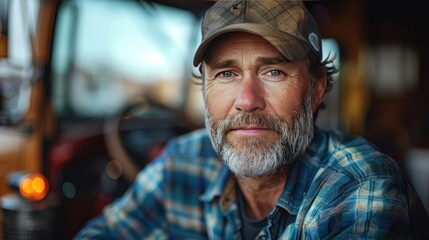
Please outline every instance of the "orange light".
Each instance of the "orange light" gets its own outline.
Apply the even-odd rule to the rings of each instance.
[[[19,190],[21,195],[27,199],[32,200],[30,201],[35,201],[43,199],[47,194],[49,189],[49,185],[47,180],[43,175],[35,173],[31,174],[28,174],[21,179],[19,185]]]

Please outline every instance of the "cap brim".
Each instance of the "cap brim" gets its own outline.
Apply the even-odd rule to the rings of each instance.
[[[273,30],[273,29],[260,24],[252,23],[238,23],[236,24],[232,24],[219,29],[216,31],[208,35],[201,43],[197,49],[193,61],[193,65],[196,67],[202,62],[204,55],[211,44],[215,39],[222,35],[226,33],[237,32],[245,32],[253,34],[261,37],[267,41],[275,47],[286,59],[291,60],[296,60],[301,59],[305,57],[311,49],[308,42],[292,34],[287,33]]]

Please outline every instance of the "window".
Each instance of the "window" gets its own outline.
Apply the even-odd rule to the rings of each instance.
[[[61,7],[54,40],[52,76],[54,100],[56,109],[60,116],[70,116],[86,118],[100,118],[107,117],[119,111],[126,105],[139,99],[155,102],[171,108],[180,108],[184,104],[187,84],[191,76],[191,61],[197,39],[199,21],[194,15],[187,11],[159,4],[133,1],[101,1],[79,0],[75,1],[64,2]]]
[[[0,123],[15,123],[19,121],[29,109],[31,88],[31,83],[38,78],[37,74],[38,72],[34,65],[33,55],[36,50],[35,45],[35,41],[40,2],[39,0],[18,1],[0,0],[0,96]]]

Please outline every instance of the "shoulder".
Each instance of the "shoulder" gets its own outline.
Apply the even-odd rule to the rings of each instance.
[[[214,150],[213,150],[211,142],[208,133],[206,129],[198,129],[184,135],[173,138],[169,141],[166,147],[166,154],[170,156],[185,157],[213,157],[216,155]]]
[[[347,134],[337,131],[317,130],[310,153],[317,169],[306,197],[309,203],[302,208],[305,215],[305,221],[306,227],[310,235],[313,230],[316,235],[332,234],[336,233],[340,236],[351,236],[356,235],[379,239],[388,239],[385,234],[401,235],[407,233],[409,225],[408,221],[410,204],[415,200],[411,193],[411,189],[405,173],[399,163],[379,150],[376,146],[364,138]],[[372,228],[367,222],[375,223],[378,228]]]
[[[182,179],[187,178],[192,179],[197,177],[208,178],[210,182],[213,180],[223,166],[223,162],[218,158],[216,153],[212,146],[208,133],[206,129],[198,129],[181,136],[173,138],[168,142],[164,152],[158,160],[162,164],[163,164],[166,170],[166,175],[175,179]]]
[[[377,178],[388,178],[402,182],[405,180],[403,169],[398,162],[382,152],[379,148],[365,138],[344,133],[339,131],[333,130],[328,131],[320,130],[320,134],[324,135],[323,137],[326,143],[324,150],[319,149],[319,151],[324,151],[325,157],[322,161],[321,165],[332,169],[336,172],[341,173],[346,175],[354,181],[359,182]]]

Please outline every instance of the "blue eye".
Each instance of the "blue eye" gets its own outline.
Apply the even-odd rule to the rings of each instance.
[[[281,71],[277,70],[272,70],[268,73],[272,76],[279,76],[283,73]]]
[[[228,71],[223,71],[225,72],[221,72],[219,75],[222,77],[232,77],[233,76],[232,72]]]
[[[216,74],[214,80],[216,80],[220,82],[226,83],[233,82],[237,77],[237,75],[232,71],[227,70],[225,71],[221,71]]]

